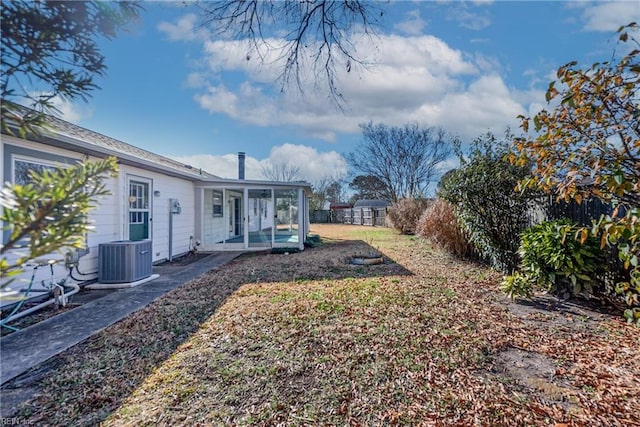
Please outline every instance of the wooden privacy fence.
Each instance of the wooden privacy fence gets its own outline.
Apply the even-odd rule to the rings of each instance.
[[[360,208],[355,208],[328,210],[310,211],[310,223],[337,223],[372,226],[385,226],[386,222],[386,216],[387,208],[377,208],[364,207]]]
[[[592,220],[597,220],[601,214],[611,214],[612,207],[594,198],[586,200],[579,205],[574,202],[565,203],[555,201],[552,196],[532,201],[531,206],[527,214],[529,226],[548,220],[567,218],[584,226],[589,225]],[[310,211],[310,223],[337,223],[372,226],[386,226],[387,207],[358,207],[352,208]]]
[[[545,221],[551,221],[561,219],[567,219],[581,226],[587,226],[591,225],[592,221],[597,220],[603,215],[611,215],[613,211],[612,205],[607,204],[596,198],[590,198],[583,200],[581,204],[571,201],[567,202],[555,200],[554,196],[546,196],[539,199],[531,201],[529,209],[527,213],[528,225],[532,226]],[[624,215],[624,209],[617,214],[620,216]]]
[[[545,208],[548,220],[563,218],[567,218],[575,222],[581,226],[587,226],[591,224],[593,220],[598,220],[603,215],[611,215],[613,211],[612,205],[607,204],[596,198],[591,198],[584,200],[581,204],[571,201],[570,202],[556,201],[551,197],[549,197]]]

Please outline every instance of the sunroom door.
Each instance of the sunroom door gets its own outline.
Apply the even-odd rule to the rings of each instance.
[[[271,189],[250,189],[248,192],[248,210],[247,214],[248,222],[248,246],[251,248],[258,248],[263,247],[268,248],[272,246],[274,231],[274,216],[273,197]]]
[[[226,195],[227,211],[225,212],[225,216],[228,228],[226,243],[239,243],[244,247],[242,208],[242,192],[238,192],[237,190],[225,190]]]
[[[289,190],[275,190],[275,207],[276,211],[275,218],[275,235],[274,246],[279,247],[297,247],[299,242],[298,206],[299,202],[298,197],[298,191],[294,189]]]

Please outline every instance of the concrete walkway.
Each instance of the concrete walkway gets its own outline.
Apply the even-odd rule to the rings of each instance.
[[[218,252],[190,264],[182,266],[165,264],[153,267],[153,274],[159,274],[158,278],[131,288],[120,289],[66,312],[1,338],[0,343],[0,385],[4,384],[132,313],[146,306],[159,297],[200,275],[228,262],[239,256],[243,252]],[[6,413],[5,400],[8,395],[2,389],[2,413]]]

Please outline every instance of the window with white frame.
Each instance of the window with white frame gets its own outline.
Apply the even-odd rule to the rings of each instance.
[[[14,184],[21,185],[26,185],[33,182],[32,177],[32,173],[42,174],[45,170],[53,172],[57,170],[60,166],[52,162],[48,162],[44,160],[28,157],[16,156],[12,156],[12,180]],[[5,229],[2,235],[3,242],[7,241],[11,233],[11,229]],[[23,247],[28,245],[28,240],[26,237],[16,244],[17,247]]]
[[[13,157],[13,180],[14,184],[26,185],[32,181],[30,175],[32,172],[41,173],[45,170],[53,171],[57,169],[57,166],[51,163],[47,163],[37,160],[18,157]]]
[[[223,215],[223,193],[220,191],[213,191],[212,201],[213,205],[213,216],[216,217],[222,217]]]

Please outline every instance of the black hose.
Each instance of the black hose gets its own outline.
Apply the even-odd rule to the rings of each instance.
[[[80,275],[96,275],[96,277],[95,277],[88,279],[81,279],[74,276],[73,271],[73,267],[69,267],[69,274],[72,279],[77,282],[79,286],[83,286],[87,284],[87,282],[91,282],[97,280],[98,277],[97,277],[98,272],[87,273],[83,273],[78,269],[77,264],[75,268]]]

